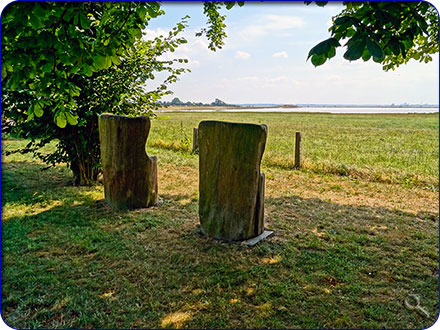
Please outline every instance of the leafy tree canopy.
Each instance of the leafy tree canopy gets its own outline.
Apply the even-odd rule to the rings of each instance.
[[[107,2],[103,1],[77,2],[55,2],[15,2],[8,5],[2,14],[2,83],[5,89],[13,91],[26,91],[35,101],[30,104],[28,111],[29,118],[42,116],[43,111],[52,111],[60,128],[67,119],[73,125],[76,121],[75,111],[77,107],[76,97],[80,95],[80,88],[71,78],[76,75],[92,76],[94,72],[109,68],[113,64],[120,64],[120,57],[128,48],[132,47],[136,38],[142,36],[142,30],[147,26],[149,18],[163,14],[157,2]]]
[[[342,41],[347,49],[342,57],[350,61],[361,59],[365,61],[371,60],[382,64],[384,70],[393,70],[400,65],[406,63],[412,59],[427,63],[432,60],[431,55],[439,52],[439,32],[438,15],[436,9],[427,2],[419,1],[402,2],[398,1],[344,1],[345,8],[333,18],[332,25],[329,29],[332,37],[321,42],[312,48],[308,55],[313,65],[318,66],[323,64],[329,59],[335,56],[337,47],[341,46]],[[325,6],[328,1],[316,1],[317,6]],[[312,1],[306,1],[308,5]]]
[[[51,111],[43,111],[33,118],[29,119],[28,111],[29,105],[34,102],[33,95],[26,90],[12,91],[2,91],[2,119],[5,117],[12,121],[13,125],[5,125],[2,132],[13,134],[30,140],[26,147],[16,151],[23,153],[31,153],[50,166],[63,162],[68,164],[74,175],[74,183],[81,185],[93,183],[97,178],[100,171],[100,156],[98,130],[98,114],[106,112],[124,115],[153,115],[151,110],[158,109],[160,97],[172,93],[168,89],[169,84],[177,81],[179,75],[189,70],[177,67],[180,63],[187,62],[187,59],[162,60],[161,56],[174,50],[187,41],[178,35],[187,25],[184,19],[164,37],[157,37],[152,40],[141,40],[135,41],[132,47],[119,57],[119,65],[114,64],[108,68],[95,72],[89,77],[83,74],[77,74],[70,76],[68,81],[78,87],[79,93],[75,98],[76,106],[75,117],[67,112],[58,116],[55,121]],[[53,152],[42,152],[41,148],[55,140],[56,147]],[[155,79],[155,87],[150,87],[149,82],[155,78],[156,73],[162,73],[161,76],[165,76],[159,85]],[[37,111],[38,103],[34,103],[34,111]]]
[[[225,102],[217,98],[216,98],[214,102],[211,103],[211,105],[216,106],[225,106],[229,105]]]
[[[121,63],[121,56],[134,47],[135,41],[142,36],[142,30],[148,26],[149,20],[163,14],[158,1],[140,1],[120,2],[94,1],[44,2],[13,2],[6,7],[2,14],[1,55],[2,67],[1,74],[3,91],[24,92],[33,98],[27,110],[28,120],[42,116],[44,112],[51,112],[58,126],[63,127],[68,124],[74,125],[78,122],[77,110],[78,106],[77,99],[80,94],[80,86],[74,82],[78,76],[90,77],[95,73]],[[210,42],[210,49],[215,50],[223,45],[224,31],[224,16],[219,13],[220,7],[224,5],[228,8],[232,7],[236,2],[206,2],[203,9],[208,17],[208,27],[201,30],[200,35],[204,34]],[[173,46],[169,50],[174,51]]]

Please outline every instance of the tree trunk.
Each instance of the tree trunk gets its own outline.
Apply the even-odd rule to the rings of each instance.
[[[202,121],[199,125],[199,189],[200,193],[199,206],[199,214],[202,232],[215,238],[227,240],[245,240],[260,235],[264,229],[264,174],[260,174],[260,166],[265,147],[267,132],[267,127],[263,125],[230,123],[214,121]]]
[[[106,114],[99,115],[99,130],[101,150],[101,160],[104,179],[105,197],[109,204],[118,209],[128,209],[148,207],[156,204],[157,200],[157,157],[150,157],[146,154],[145,147],[151,124],[149,117],[129,117]]]
[[[101,171],[98,167],[97,169],[94,161],[84,162],[76,161],[72,161],[70,165],[70,169],[72,170],[74,177],[74,185],[79,186],[87,186],[95,184]]]
[[[65,133],[60,141],[61,143],[60,148],[61,146],[68,156],[69,166],[73,173],[74,179],[73,185],[88,186],[93,185],[97,183],[98,177],[101,172],[100,161],[100,151],[98,127],[98,116],[88,118],[84,125],[68,126],[61,130]]]

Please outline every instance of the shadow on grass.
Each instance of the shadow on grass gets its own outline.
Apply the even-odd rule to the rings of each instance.
[[[67,172],[57,169],[41,172],[39,164],[11,163],[2,172],[3,199],[1,203],[35,205],[48,200],[56,203],[36,213],[12,217],[2,225],[2,316],[9,325],[19,328],[142,328],[161,327],[218,328],[354,328],[421,328],[431,325],[438,309],[438,215],[433,213],[414,214],[380,208],[336,204],[317,199],[306,199],[296,196],[266,197],[266,224],[276,235],[251,249],[236,243],[229,244],[201,236],[198,231],[197,198],[190,194],[175,195],[163,194],[161,206],[131,211],[116,211],[89,194],[96,188],[69,187]],[[403,307],[405,298],[414,293],[419,295],[424,308],[432,314],[429,318]]]
[[[418,229],[428,231],[435,232],[438,227],[438,213],[430,212],[419,212],[415,214],[396,209],[392,210],[382,207],[345,205],[324,201],[318,198],[309,198],[307,199],[296,196],[284,196],[282,197],[268,197],[264,200],[267,207],[266,215],[270,223],[277,218],[279,226],[282,223],[281,229],[285,228],[292,232],[296,229],[302,229],[306,224],[314,225],[318,228],[329,230],[335,228],[361,231],[374,235],[375,231],[380,230],[385,231],[394,229],[400,231],[407,227],[413,231]]]
[[[72,186],[73,181],[67,168],[59,167],[46,169],[46,165],[24,161],[22,162],[10,162],[1,164],[2,170],[1,177],[2,197],[1,195],[2,206],[8,203],[32,204],[44,201],[46,202],[54,196],[54,192],[61,188]]]
[[[334,204],[317,199],[305,199],[295,196],[266,199],[267,225],[275,231],[275,236],[250,249],[238,243],[229,244],[198,235],[197,202],[186,195],[163,195],[164,205],[148,209],[118,212],[86,195],[76,194],[76,203],[65,202],[41,213],[12,218],[2,226],[2,314],[7,323],[15,327],[96,327],[129,328],[161,327],[220,328],[224,327],[317,328],[339,327],[388,328],[426,327],[431,324],[438,309],[438,227],[436,214],[412,214],[388,209]],[[403,301],[412,292],[421,296],[424,308],[431,312],[430,318],[404,308]]]

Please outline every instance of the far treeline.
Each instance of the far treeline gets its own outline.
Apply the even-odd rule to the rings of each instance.
[[[166,107],[169,106],[220,106],[235,106],[237,105],[229,104],[227,103],[217,98],[216,98],[214,102],[211,103],[193,102],[190,101],[186,102],[181,101],[180,99],[176,97],[177,98],[173,98],[173,100],[169,102],[163,101],[159,102],[159,104]]]

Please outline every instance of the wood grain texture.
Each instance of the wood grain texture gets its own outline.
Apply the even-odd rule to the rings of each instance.
[[[109,204],[118,209],[125,209],[142,208],[155,205],[157,201],[157,157],[150,157],[146,154],[145,147],[151,125],[150,118],[141,116],[135,117],[129,117],[106,114],[99,115],[99,130],[101,154],[101,160],[103,172],[105,193],[105,198]]]
[[[267,129],[266,125],[231,123],[216,121],[202,121],[199,125],[198,133],[199,155],[199,214],[202,230],[206,235],[223,240],[244,240],[260,235],[264,229],[264,174],[260,174],[260,166],[265,147],[267,135]]]

